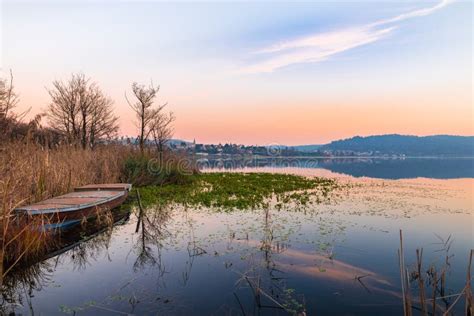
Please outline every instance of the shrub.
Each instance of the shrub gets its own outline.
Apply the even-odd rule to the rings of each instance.
[[[136,186],[172,184],[184,184],[190,181],[188,176],[197,172],[194,169],[193,165],[187,156],[181,156],[175,153],[168,153],[163,156],[156,156],[149,152],[142,155],[137,153],[126,158],[122,173],[126,182],[132,183]]]

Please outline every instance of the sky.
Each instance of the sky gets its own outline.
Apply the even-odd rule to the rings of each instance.
[[[115,112],[120,118],[120,134],[134,136],[138,134],[132,111],[125,100],[125,93],[130,95],[132,82],[161,85],[157,104],[168,102],[168,109],[176,115],[174,138],[194,140],[199,143],[280,144],[288,145],[325,143],[342,138],[393,133],[417,135],[449,134],[474,135],[472,71],[473,28],[473,5],[471,1],[440,0],[430,1],[400,1],[210,2],[108,1],[14,1],[2,0],[1,5],[1,39],[0,56],[2,76],[13,70],[16,90],[20,95],[19,111],[29,110],[27,118],[45,111],[50,101],[47,90],[54,80],[66,80],[74,73],[81,72],[98,83],[104,92],[113,99]]]

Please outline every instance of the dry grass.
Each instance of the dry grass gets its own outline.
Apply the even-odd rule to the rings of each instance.
[[[40,147],[14,143],[0,148],[0,201],[3,211],[10,209],[21,203],[30,203],[71,191],[76,186],[92,183],[113,182],[119,182],[124,159],[131,153],[123,146],[106,146],[93,150],[83,150],[72,147],[66,146],[53,150],[44,150]]]
[[[40,227],[47,218],[38,219],[36,223],[29,222],[27,226],[17,224],[17,218],[13,217],[14,209],[19,206],[32,203],[69,192],[75,187],[87,184],[98,183],[131,182],[135,184],[147,184],[138,182],[146,175],[147,181],[156,176],[161,181],[169,181],[173,177],[177,176],[173,173],[157,175],[149,172],[147,162],[157,156],[151,151],[141,155],[136,147],[117,144],[111,144],[99,146],[93,150],[85,150],[72,146],[65,145],[52,149],[45,149],[41,146],[28,144],[21,142],[0,143],[0,278],[8,272],[6,267],[20,259],[26,259],[48,249],[51,239],[51,235],[31,226]],[[135,161],[144,162],[140,171],[141,177],[136,178],[132,177],[128,165]],[[169,152],[162,161],[175,166],[179,163],[179,157]]]
[[[3,144],[0,148],[0,251],[0,276],[6,274],[8,270],[3,271],[3,262],[8,262],[9,266],[21,259],[36,255],[45,250],[50,242],[50,235],[38,229],[31,228],[43,224],[30,222],[27,226],[17,224],[17,220],[13,215],[13,211],[17,206],[35,202],[71,191],[74,187],[90,183],[115,182],[120,181],[124,160],[133,152],[125,146],[111,145],[100,147],[94,151],[78,149],[74,147],[66,146],[52,150],[48,150],[38,146],[16,142]],[[36,221],[48,221],[44,217]]]
[[[449,253],[453,240],[450,235],[446,240],[438,236],[442,249],[438,250],[445,252],[444,265],[438,269],[435,265],[430,265],[428,269],[423,268],[423,249],[416,249],[416,257],[417,261],[414,270],[410,272],[405,262],[403,248],[403,239],[402,232],[400,229],[400,247],[398,251],[399,254],[403,304],[404,308],[404,315],[413,315],[413,310],[418,310],[420,315],[440,315],[447,316],[452,314],[457,304],[464,296],[465,300],[465,316],[473,316],[473,305],[471,285],[472,276],[471,271],[472,259],[474,250],[470,249],[468,263],[466,283],[463,289],[459,293],[451,294],[446,294],[446,274],[451,265],[449,260],[454,256]],[[418,286],[417,290],[419,298],[412,294],[410,286],[410,282],[417,282]],[[432,294],[431,298],[427,298],[427,285],[431,285],[432,289]],[[431,304],[431,311],[428,310]]]

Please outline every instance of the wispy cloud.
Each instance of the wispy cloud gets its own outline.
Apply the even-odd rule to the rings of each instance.
[[[443,8],[451,3],[452,3],[456,0],[442,0],[441,2],[436,5],[432,7],[420,9],[405,13],[392,18],[378,21],[373,23],[368,26],[372,27],[392,23],[408,19],[417,17],[421,17],[432,14],[434,12],[438,10]]]
[[[297,40],[276,45],[260,51],[262,53],[270,53],[272,56],[256,64],[247,67],[241,72],[246,73],[252,73],[271,72],[279,68],[293,64],[300,63],[310,63],[321,62],[338,53],[360,46],[374,42],[388,35],[394,28],[386,28],[377,30],[364,27],[350,29],[317,35]]]
[[[255,52],[263,56],[261,61],[240,70],[241,73],[261,73],[270,72],[289,65],[304,63],[314,63],[324,61],[336,54],[361,46],[378,41],[388,36],[396,27],[395,23],[409,19],[428,15],[444,7],[455,0],[444,0],[434,6],[411,11],[394,17],[374,22],[366,25],[350,27],[345,29],[323,33],[315,34],[301,38],[294,39],[272,45]]]

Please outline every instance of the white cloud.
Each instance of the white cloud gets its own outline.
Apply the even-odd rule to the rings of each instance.
[[[416,17],[420,17],[428,15],[440,9],[441,9],[449,4],[454,2],[456,0],[442,0],[441,2],[436,5],[432,7],[416,10],[402,14],[392,18],[378,21],[373,23],[369,25],[369,27],[373,27],[377,26],[396,22]]]
[[[336,54],[383,39],[391,33],[395,26],[387,27],[380,29],[381,26],[401,21],[412,18],[426,16],[444,7],[455,0],[444,0],[432,7],[412,11],[388,19],[380,20],[364,26],[357,26],[336,31],[316,34],[279,43],[262,49],[255,53],[266,55],[262,61],[244,68],[239,71],[241,73],[260,73],[271,72],[280,68],[294,64],[305,63],[314,63],[323,61]]]
[[[395,28],[388,28],[375,30],[364,28],[336,32],[314,36],[270,48],[264,51],[270,53],[290,50],[290,52],[279,54],[257,64],[245,68],[242,72],[247,73],[271,72],[279,68],[289,65],[298,63],[319,62],[325,60],[331,56],[338,53],[379,40],[389,34]]]

